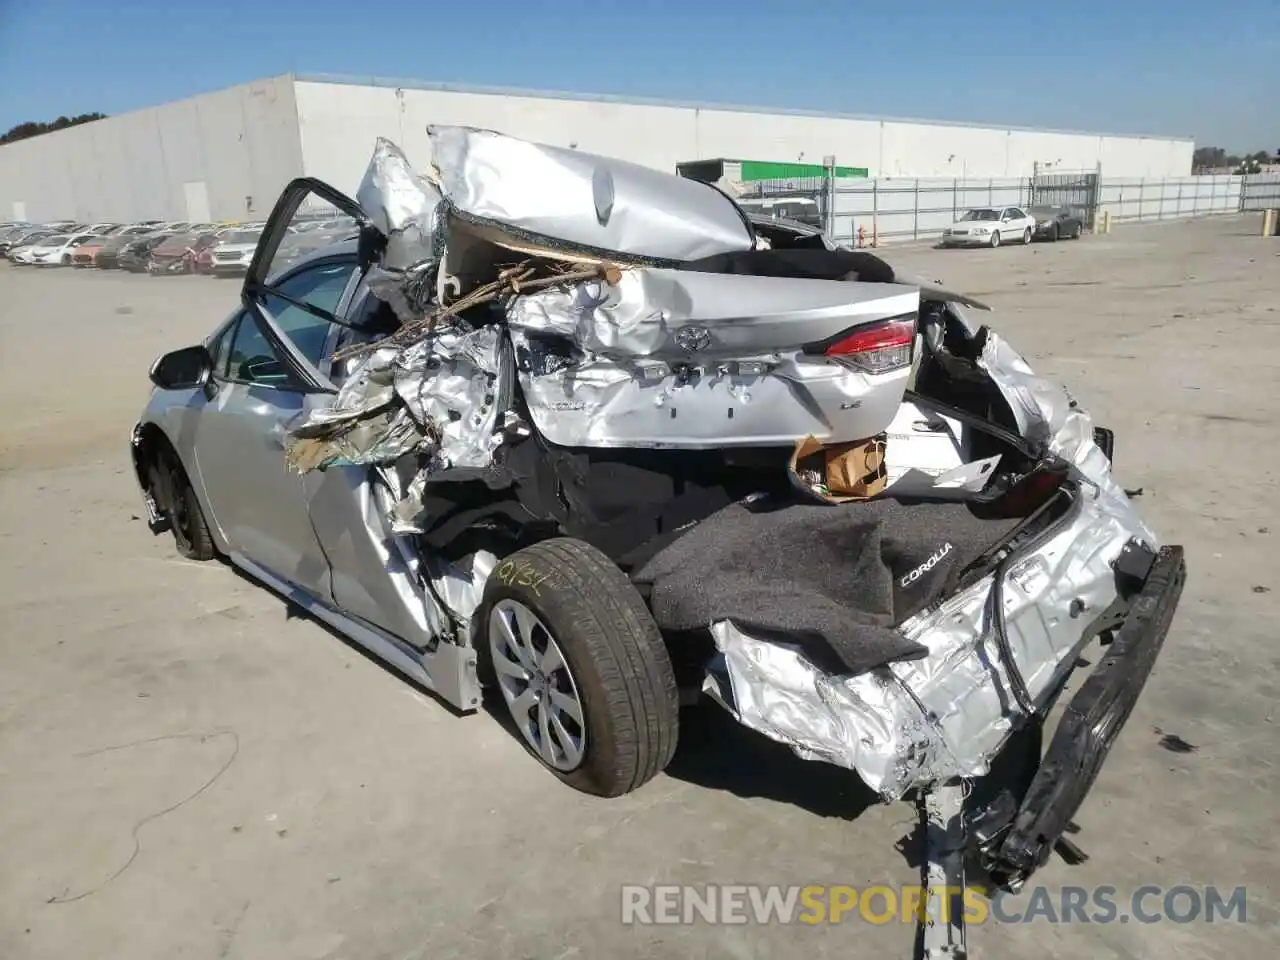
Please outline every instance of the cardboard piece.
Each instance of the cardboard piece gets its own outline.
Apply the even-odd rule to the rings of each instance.
[[[789,470],[803,486],[824,502],[837,503],[868,499],[880,493],[886,486],[885,457],[885,438],[881,435],[867,440],[825,445],[811,435],[797,442],[789,464]]]

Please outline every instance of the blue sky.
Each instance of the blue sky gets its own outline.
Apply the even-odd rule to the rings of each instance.
[[[17,123],[97,110],[113,114],[288,71],[319,72],[1087,130],[1179,135],[1232,150],[1280,149],[1280,0],[1070,0],[913,2],[842,0],[487,0],[480,2],[293,0],[0,0],[0,132]]]

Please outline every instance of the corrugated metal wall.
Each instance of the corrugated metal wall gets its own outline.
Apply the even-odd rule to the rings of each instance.
[[[1101,169],[1108,177],[1165,178],[1189,173],[1192,141],[1086,135],[888,120],[769,113],[723,108],[413,86],[279,77],[132,113],[0,147],[0,220],[191,218],[236,219],[265,216],[284,183],[303,172],[328,180],[340,189],[354,192],[379,134],[397,140],[416,164],[430,163],[427,124],[465,124],[492,128],[525,138],[621,157],[671,172],[680,161],[721,157],[817,163],[832,155],[840,165],[867,168],[872,177],[983,179],[1029,176],[1034,169]]]
[[[518,91],[479,91],[301,78],[296,91],[306,172],[353,191],[368,159],[374,136],[386,136],[398,141],[415,163],[428,164],[427,124],[463,124],[490,128],[523,138],[625,158],[671,172],[679,162],[716,157],[819,163],[833,155],[839,164],[867,168],[872,176],[951,177],[965,178],[1030,176],[1038,163],[1042,169],[1094,169],[1100,162],[1106,174],[1133,177],[1166,177],[1190,173],[1193,141],[1046,132],[891,120],[845,118],[523,93]]]
[[[195,219],[236,219],[266,215],[285,183],[302,171],[293,80],[287,76],[248,84],[0,146],[0,220],[20,217],[37,221],[64,218],[84,220]]]

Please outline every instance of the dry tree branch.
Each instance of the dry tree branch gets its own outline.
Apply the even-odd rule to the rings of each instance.
[[[483,303],[494,301],[505,294],[521,294],[568,283],[575,283],[593,279],[603,279],[612,284],[620,281],[621,271],[616,265],[603,263],[588,269],[573,269],[574,265],[555,263],[552,268],[559,271],[551,276],[536,277],[537,267],[532,260],[501,269],[497,279],[482,285],[453,303],[425,316],[421,319],[401,326],[396,332],[382,339],[352,345],[336,352],[331,358],[337,362],[390,346],[403,346],[432,333],[438,323]]]

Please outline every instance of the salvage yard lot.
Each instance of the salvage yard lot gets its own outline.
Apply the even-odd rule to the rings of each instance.
[[[0,267],[0,539],[5,571],[0,599],[0,958],[134,957],[358,958],[541,957],[907,958],[913,928],[851,918],[839,926],[622,926],[622,884],[914,884],[917,871],[897,847],[915,824],[911,806],[875,804],[851,773],[797,759],[708,706],[684,716],[680,748],[669,771],[634,795],[605,802],[560,786],[487,714],[461,719],[224,565],[187,563],[146,530],[128,458],[127,435],[148,391],[147,366],[161,351],[195,342],[235,305],[238,281]],[[1042,372],[1063,380],[1099,423],[1116,429],[1118,474],[1155,530],[1187,548],[1189,582],[1161,661],[1080,817],[1079,843],[1093,859],[1076,868],[1054,859],[1034,880],[1049,887],[1111,885],[1123,893],[1145,884],[1248,887],[1248,924],[987,925],[969,930],[975,957],[1271,957],[1280,877],[1276,806],[1280,651],[1275,610],[1280,391],[1280,242],[1258,238],[1252,218],[1129,227],[1074,243],[979,251],[886,250],[886,260],[992,303],[992,323]]]

